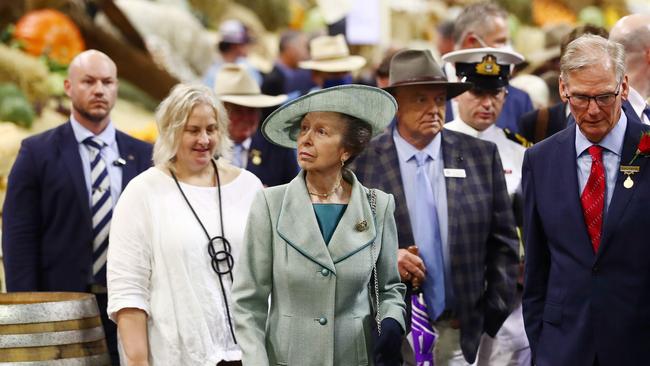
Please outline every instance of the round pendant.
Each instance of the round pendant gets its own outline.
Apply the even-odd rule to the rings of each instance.
[[[626,189],[630,189],[634,184],[633,180],[629,177],[631,176],[627,176],[626,180],[624,181],[623,185]]]
[[[256,155],[252,157],[252,163],[255,165],[260,165],[262,161],[261,157],[258,155]]]

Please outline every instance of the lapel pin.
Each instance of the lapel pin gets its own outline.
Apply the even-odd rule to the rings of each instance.
[[[358,222],[355,227],[357,231],[362,232],[367,230],[368,226],[367,221],[365,220],[361,220],[363,221]]]
[[[135,159],[134,155],[130,154],[127,156],[127,160],[135,160]]]
[[[256,149],[252,149],[250,153],[251,161],[254,165],[260,165],[262,162],[261,153],[262,152]]]

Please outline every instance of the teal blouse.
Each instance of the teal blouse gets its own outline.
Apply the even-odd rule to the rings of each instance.
[[[324,204],[314,203],[313,206],[316,216],[321,233],[326,244],[329,244],[335,230],[347,207],[347,204]]]

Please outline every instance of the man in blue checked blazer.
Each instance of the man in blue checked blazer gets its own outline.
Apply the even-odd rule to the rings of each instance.
[[[396,127],[375,138],[353,164],[353,168],[363,185],[380,189],[393,194],[396,202],[395,217],[398,228],[398,267],[403,281],[408,284],[407,302],[410,319],[413,284],[422,287],[430,323],[423,326],[434,326],[439,336],[435,352],[435,362],[442,365],[464,358],[467,362],[474,363],[482,332],[494,336],[509,314],[515,298],[518,257],[518,240],[500,158],[495,144],[442,128],[445,114],[445,101],[469,89],[470,83],[448,82],[428,51],[405,50],[397,53],[391,61],[389,74],[390,84],[387,88],[398,101]],[[406,366],[415,364],[413,343],[404,344],[402,355]],[[433,200],[419,192],[423,183],[431,185]],[[421,209],[424,200],[432,200],[433,215]],[[429,249],[429,245],[440,246],[442,261],[436,261],[436,252]],[[441,289],[428,287],[428,282],[436,283],[444,278]],[[410,253],[406,248],[418,245],[419,255]],[[428,155],[423,177],[421,155]],[[419,233],[429,231],[432,241]],[[430,219],[419,225],[422,215]]]
[[[629,94],[629,84],[624,65],[625,54],[622,45],[594,35],[583,35],[570,43],[561,59],[560,96],[569,104],[575,123],[527,150],[523,162],[524,220],[524,237],[526,245],[526,261],[523,302],[524,321],[535,364],[539,366],[581,366],[648,365],[650,361],[650,241],[648,237],[650,197],[650,159],[642,155],[634,159],[642,134],[648,134],[650,129],[624,112],[623,105]]]
[[[122,190],[130,180],[151,165],[152,149],[150,145],[116,130],[110,120],[110,112],[115,103],[117,95],[117,78],[115,65],[109,57],[94,49],[80,54],[72,61],[64,87],[72,102],[72,114],[67,123],[24,140],[9,177],[7,193],[3,209],[3,225],[2,240],[7,291],[61,291],[92,292],[96,295],[113,363],[118,364],[115,325],[106,316],[105,262],[108,239],[107,234],[113,207]]]

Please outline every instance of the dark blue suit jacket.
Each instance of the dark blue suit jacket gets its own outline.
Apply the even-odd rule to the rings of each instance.
[[[71,125],[67,123],[24,140],[9,177],[8,188],[3,210],[3,226],[2,239],[7,291],[87,291],[92,263],[92,226],[87,190],[77,143]],[[118,131],[115,136],[121,154],[127,164],[123,167],[122,189],[134,177],[151,166],[152,146]]]
[[[298,165],[295,150],[275,145],[265,139],[259,130],[252,138],[246,169],[256,175],[262,182],[266,186],[274,186],[289,183],[292,179],[296,177],[300,169]]]
[[[648,238],[650,197],[650,158],[639,158],[634,162],[641,170],[633,176],[634,184],[629,190],[623,187],[625,175],[619,171],[611,202],[604,220],[600,250],[594,254],[584,221],[578,189],[577,167],[575,151],[575,128],[567,128],[527,150],[523,165],[523,185],[525,200],[524,239],[526,246],[526,268],[523,307],[526,330],[537,366],[592,366],[597,356],[600,365],[647,365],[650,359],[650,242]],[[641,134],[650,128],[634,121],[628,121],[620,165],[628,165],[636,150]]]

